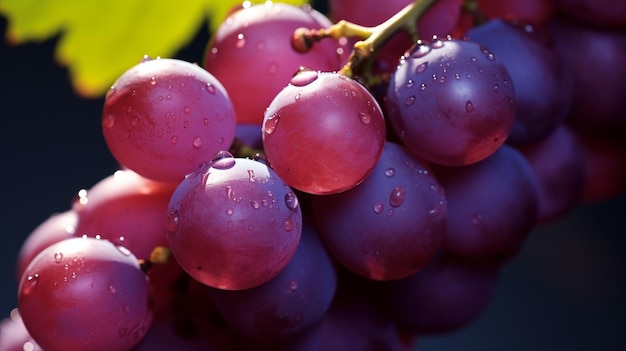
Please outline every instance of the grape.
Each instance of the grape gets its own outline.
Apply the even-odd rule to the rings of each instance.
[[[626,25],[626,2],[622,1],[606,0],[554,0],[553,2],[557,12],[564,14],[569,17],[574,19],[584,25],[609,28],[624,28]]]
[[[391,17],[397,12],[412,2],[412,0],[394,0],[385,2],[385,6],[381,6],[380,1],[370,0],[351,1],[339,0],[330,0],[328,4],[331,16],[334,21],[345,20],[365,26],[376,26]],[[460,16],[462,0],[441,0],[434,3],[417,23],[417,28],[421,38],[430,39],[435,35],[443,37],[451,33]],[[376,53],[376,61],[375,72],[386,73],[393,73],[401,56],[413,43],[410,37],[404,32],[400,32],[393,35],[380,51]]]
[[[548,22],[552,17],[554,13],[554,2],[551,0],[510,0],[506,1],[496,0],[477,0],[479,11],[489,19],[495,18],[499,18],[507,20],[521,20],[539,24]]]
[[[445,250],[464,256],[479,259],[501,259],[508,258],[516,252],[536,222],[538,213],[538,184],[530,164],[519,151],[505,144],[492,155],[483,161],[463,167],[434,167],[435,174],[446,192],[448,214],[443,246]]]
[[[204,165],[183,180],[172,195],[167,210],[167,221],[168,239],[173,255],[187,273],[204,284],[220,289],[235,290],[246,289],[261,285],[277,275],[284,269],[294,254],[301,236],[302,226],[301,210],[296,196],[289,186],[270,168],[261,162],[243,158],[235,158],[224,152],[213,163]]]
[[[387,305],[394,320],[401,329],[422,335],[429,334],[436,334],[453,332],[469,324],[480,316],[491,300],[500,274],[500,265],[489,261],[475,261],[444,252],[430,262],[424,269],[412,276],[399,280],[385,283],[384,287]]]
[[[127,350],[141,340],[150,326],[152,319],[148,296],[148,283],[145,275],[141,270],[135,256],[123,247],[116,246],[109,241],[86,237],[65,239],[49,246],[38,254],[27,267],[21,279],[18,290],[18,307],[25,325],[36,342],[46,351],[65,350],[77,350],[104,351]]]
[[[14,308],[11,312],[9,318],[7,318],[0,320],[0,351],[43,351],[39,345],[33,340],[24,324],[18,309]]]
[[[583,190],[586,183],[584,148],[583,144],[569,127],[561,124],[551,135],[539,142],[519,148],[530,164],[538,180],[538,223],[544,223],[553,221],[564,216],[580,202]]]
[[[263,4],[252,5],[236,11],[223,21],[208,44],[204,60],[203,66],[220,80],[231,95],[238,123],[261,124],[263,120],[263,113],[275,95],[288,83],[290,78],[301,66],[316,70],[337,70],[341,67],[343,47],[338,41],[331,39],[321,41],[305,54],[295,51],[291,45],[292,33],[300,27],[314,29],[327,28],[333,23],[315,9],[268,1]]]
[[[71,209],[62,212],[56,213],[50,216],[36,227],[28,236],[22,244],[18,253],[16,268],[16,276],[18,282],[24,271],[30,262],[37,254],[48,246],[59,241],[73,237],[77,223],[77,212]]]
[[[235,118],[233,106],[225,89],[215,77],[197,65],[181,60],[164,58],[145,61],[134,66],[122,74],[107,93],[103,107],[102,124],[104,138],[111,153],[119,163],[145,177],[159,181],[178,183],[189,173],[196,169],[200,163],[209,161],[213,154],[230,146],[235,134]]]
[[[626,80],[626,31],[613,29],[600,29],[583,26],[574,22],[561,19],[556,19],[551,22],[550,30],[554,39],[556,49],[565,64],[572,70],[574,79],[573,85],[574,95],[570,112],[567,123],[578,129],[593,131],[601,133],[626,130],[626,119],[623,114],[626,109],[626,101],[623,94],[617,93],[623,91],[623,85]]]
[[[306,222],[303,226],[302,237],[295,255],[285,269],[277,276],[263,285],[250,289],[235,291],[211,289],[211,296],[217,308],[228,322],[237,330],[246,336],[258,340],[283,340],[295,336],[314,325],[322,319],[333,299],[337,282],[337,277],[333,263],[318,238],[311,225]]]
[[[383,149],[386,132],[384,118],[378,103],[367,89],[356,81],[339,73],[304,70],[293,77],[289,85],[279,92],[266,110],[263,123],[263,146],[270,165],[283,180],[294,188],[312,194],[328,194],[341,192],[351,188],[362,182],[373,169]]]
[[[426,166],[400,145],[387,142],[380,159],[373,172],[359,185],[347,191],[337,194],[312,197],[312,210],[320,236],[328,249],[336,260],[355,273],[367,278],[377,280],[387,280],[403,278],[415,273],[423,267],[441,247],[445,228],[446,210],[444,190]]]
[[[420,43],[408,53],[392,76],[386,96],[386,103],[389,118],[395,132],[411,152],[427,161],[444,165],[465,165],[477,162],[494,153],[505,141],[509,134],[515,115],[515,95],[511,77],[499,60],[483,46],[476,42],[452,39],[448,40],[437,39],[430,44]]]
[[[494,19],[472,29],[466,34],[470,39],[484,45],[498,57],[508,72],[515,89],[516,104],[515,119],[507,142],[518,145],[536,142],[546,137],[562,123],[569,112],[573,94],[571,73],[555,49],[549,34],[525,22],[517,21],[507,21],[500,19]]]

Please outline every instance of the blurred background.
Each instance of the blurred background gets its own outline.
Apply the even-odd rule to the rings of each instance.
[[[548,226],[537,228],[527,240],[522,251],[504,270],[493,300],[484,314],[471,325],[455,333],[420,339],[419,350],[626,350],[626,341],[623,335],[626,325],[626,223],[623,216],[626,203],[626,194],[602,203],[581,205],[565,218]],[[100,128],[100,115],[103,99],[81,99],[71,89],[66,70],[53,61],[54,39],[39,43],[10,46],[2,39],[0,43],[0,145],[3,159],[0,180],[0,318],[6,317],[17,304],[16,295],[15,259],[22,242],[33,229],[53,213],[67,210],[79,189],[88,188],[117,169],[115,161],[106,148]],[[176,57],[198,63],[208,38],[208,31],[204,30]],[[0,17],[0,38],[4,38],[6,20]]]

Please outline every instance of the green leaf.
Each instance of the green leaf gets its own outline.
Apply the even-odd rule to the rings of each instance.
[[[242,4],[241,0],[83,0],[0,0],[0,15],[5,16],[8,21],[6,40],[14,44],[45,40],[59,36],[55,57],[58,63],[68,68],[71,80],[77,94],[86,97],[102,97],[114,81],[126,70],[139,62],[146,55],[153,57],[172,57],[191,40],[206,20],[214,31],[231,9]],[[305,4],[307,0],[289,0],[284,2],[300,5]]]

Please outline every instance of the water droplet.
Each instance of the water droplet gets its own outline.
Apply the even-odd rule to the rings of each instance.
[[[132,105],[131,105],[127,106],[126,112],[127,111],[129,113],[133,111],[133,109]]]
[[[483,215],[480,213],[475,213],[471,221],[473,226],[478,226],[482,223],[483,219]]]
[[[392,207],[398,207],[402,205],[405,199],[406,193],[405,188],[402,186],[396,186],[392,191],[390,194],[389,198],[389,202]]]
[[[54,259],[56,263],[61,263],[63,258],[63,253],[59,252],[56,252],[54,255]]]
[[[268,65],[267,72],[271,75],[275,75],[278,71],[278,64],[274,62],[273,62]]]
[[[253,209],[259,209],[260,207],[260,203],[258,201],[254,200],[250,200],[250,203]]]
[[[420,86],[420,91],[422,91],[426,90],[427,85],[424,83],[423,82]]]
[[[395,174],[395,169],[390,167],[385,170],[385,176],[389,177],[393,177]]]
[[[131,125],[133,126],[137,126],[139,123],[139,117],[135,116],[131,119]]]
[[[420,44],[416,46],[416,48],[412,51],[411,56],[413,58],[420,58],[424,56],[430,52],[432,50],[431,49],[428,45]]]
[[[171,100],[172,99],[172,95],[171,94],[167,94],[166,97],[167,100]]]
[[[271,116],[266,120],[265,119],[264,128],[264,132],[268,135],[272,134],[275,130],[279,121],[280,117],[278,114],[274,114]]]
[[[417,98],[413,95],[406,97],[405,104],[406,106],[410,106],[413,105],[416,99]]]
[[[151,76],[150,85],[155,86],[157,83],[156,77],[153,76],[152,78]]]
[[[216,89],[214,85],[210,83],[206,83],[206,88],[207,92],[213,95],[214,93],[215,95]]]
[[[120,251],[123,255],[128,256],[129,256],[133,253],[130,250],[123,246],[117,246],[118,251]],[[76,276],[76,272],[72,273],[72,278],[75,278]]]
[[[414,81],[411,79],[410,79],[407,81],[406,88],[410,88],[414,86]]]
[[[374,213],[379,214],[384,210],[384,206],[383,203],[379,202],[377,202],[376,204],[375,202],[373,209]]]
[[[433,37],[433,42],[432,40],[431,46],[436,49],[441,48],[444,46],[444,42],[441,39]]]
[[[297,73],[291,78],[290,83],[295,86],[305,86],[311,83],[317,79],[318,77],[318,73],[317,71],[309,70],[302,70]]]
[[[466,112],[471,113],[469,112],[473,112],[475,109],[472,102],[471,101],[467,101],[465,107]]]
[[[297,197],[294,192],[289,192],[287,193],[286,193],[284,198],[285,204],[290,210],[294,211],[298,208],[299,204],[299,202]]]
[[[296,290],[298,288],[298,284],[297,281],[293,280],[291,280],[288,284],[288,288],[292,291]]]
[[[168,213],[166,220],[166,224],[168,232],[173,233],[177,231],[179,227],[179,214],[177,210],[172,210],[172,211]]]
[[[183,108],[183,112],[186,114],[190,114],[191,112],[191,111],[190,107],[186,106]]]
[[[172,144],[176,144],[178,140],[178,137],[176,136],[172,136],[170,139],[170,143]]]
[[[295,225],[292,219],[290,218],[288,218],[283,221],[283,227],[285,231],[290,232],[294,230]]]
[[[257,50],[261,51],[264,50],[265,46],[265,42],[263,41],[259,41],[256,46]]]
[[[296,103],[297,102],[300,100],[301,94],[297,93],[299,94],[296,94],[294,98]]]
[[[108,290],[110,294],[116,294],[116,289],[113,285],[109,284],[108,286]]]
[[[255,182],[256,180],[254,170],[249,169],[248,171],[247,169],[248,176],[248,180],[251,182]]]
[[[415,70],[416,73],[421,73],[425,71],[427,69],[428,65],[428,61],[426,62],[424,62],[418,65]]]
[[[40,274],[36,274],[32,275],[29,275],[26,279],[25,283],[22,287],[22,293],[27,296],[32,294],[34,293],[38,283],[39,275]]]
[[[229,207],[229,208],[226,209],[226,213],[229,217],[230,216],[233,214],[233,209]]]
[[[499,90],[499,85],[495,84],[493,87],[493,91],[496,92],[500,91]]]
[[[246,41],[245,37],[243,33],[239,33],[237,36],[237,40],[235,44],[236,48],[240,48],[239,49],[244,47],[246,43]]]
[[[368,114],[364,112],[359,112],[359,117],[362,123],[368,125],[366,124],[370,124],[371,120],[371,116]]]
[[[194,148],[200,148],[202,145],[202,138],[198,137],[197,137],[193,140],[192,144]]]
[[[112,128],[115,124],[115,115],[113,114],[107,114],[105,118],[104,119],[104,123],[103,123],[106,128]]]
[[[492,53],[490,52],[486,54],[487,59],[491,61],[495,61],[495,55]]]

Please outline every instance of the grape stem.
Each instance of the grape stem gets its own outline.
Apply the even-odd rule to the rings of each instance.
[[[314,43],[328,37],[338,39],[343,37],[358,38],[363,39],[356,42],[350,55],[348,61],[339,72],[350,77],[363,76],[367,73],[376,54],[391,36],[402,30],[411,36],[412,40],[416,41],[420,39],[416,23],[437,0],[415,0],[384,22],[372,27],[362,26],[342,19],[327,29],[312,29],[300,28],[294,32],[294,49],[301,51],[305,51],[311,48]]]

